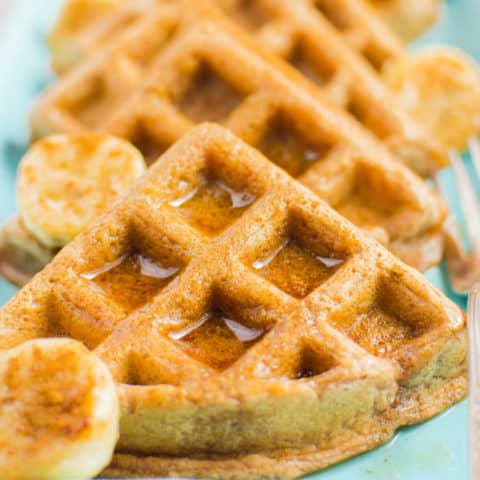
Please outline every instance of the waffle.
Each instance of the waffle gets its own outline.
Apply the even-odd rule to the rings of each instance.
[[[446,164],[446,158],[439,143],[397,105],[393,96],[385,87],[375,68],[380,70],[386,61],[403,57],[403,52],[399,41],[396,49],[382,48],[373,33],[369,33],[368,38],[357,31],[339,33],[335,22],[329,23],[332,17],[329,5],[314,4],[309,0],[301,0],[297,2],[269,0],[246,1],[242,0],[215,0],[234,21],[253,33],[262,44],[282,57],[318,85],[328,99],[349,113],[381,140],[386,142],[394,153],[412,167],[423,174],[429,174],[437,168]],[[107,38],[122,36],[126,25],[135,24],[135,19],[141,23],[157,5],[176,8],[162,1],[151,0],[143,3],[133,1],[97,22],[94,31],[88,28],[83,37],[90,38],[90,46],[85,46],[85,51],[98,51]],[[385,35],[384,45],[391,36],[374,14],[356,13],[351,22],[373,32],[380,31]],[[145,36],[151,41],[152,35],[137,29],[139,46]],[[123,58],[130,46],[117,47],[118,56]],[[349,46],[353,39],[357,42],[356,49],[362,56],[354,52]],[[129,69],[119,74],[136,76]],[[129,26],[132,37],[136,28]],[[346,0],[345,5],[337,8],[349,9]],[[120,69],[126,67],[118,59]],[[364,16],[369,24],[361,23]],[[328,51],[324,47],[326,42],[329,46]],[[327,20],[322,12],[329,15]],[[178,8],[179,2],[173,2]],[[161,33],[158,40],[162,42]]]
[[[121,406],[120,438],[114,459],[105,476],[184,476],[218,478],[291,478],[323,467],[386,441],[400,425],[416,423],[434,415],[466,394],[464,317],[460,310],[424,279],[336,213],[311,192],[227,130],[212,123],[195,127],[156,163],[117,206],[62,250],[57,257],[0,311],[0,349],[9,349],[38,337],[67,336],[81,341],[105,362],[116,380]]]
[[[68,0],[51,34],[50,43],[52,51],[54,68],[60,73],[69,69],[80,59],[96,51],[107,41],[133,23],[147,11],[160,3],[173,4],[177,1],[153,0],[138,0],[123,2],[119,0]],[[311,0],[309,4],[318,11],[320,16],[330,23],[349,44],[361,52],[364,48],[373,53],[365,55],[369,62],[375,57],[375,63],[378,67],[384,62],[403,55],[404,51],[402,43],[379,19],[363,0]],[[265,18],[262,14],[262,2],[227,0],[217,0],[223,6],[235,5],[250,15],[246,15],[247,25],[261,24]],[[393,10],[404,12],[408,9],[406,0],[371,0],[371,4],[379,9],[384,16],[393,16]],[[430,3],[435,0],[421,0],[425,3]],[[411,14],[410,19],[420,20]],[[248,18],[252,13],[254,17],[253,20]],[[405,17],[403,12],[402,23]],[[425,7],[422,12],[429,9]]]
[[[176,24],[175,6],[161,7],[123,35],[116,43],[69,73],[40,100],[32,117],[33,130],[38,135],[60,130],[75,132],[95,131],[111,133],[130,140],[151,162],[196,123],[206,120],[222,123],[329,202],[336,209],[395,251],[401,252],[413,266],[423,269],[440,261],[442,254],[441,224],[444,218],[443,206],[424,184],[353,120],[329,104],[318,90],[288,66],[256,49],[251,40],[210,10],[198,12],[191,4],[182,19],[183,25]],[[150,54],[149,59],[135,57],[139,41],[142,46],[142,55]],[[147,41],[152,31],[156,32],[155,43]],[[176,27],[177,35],[171,35]]]

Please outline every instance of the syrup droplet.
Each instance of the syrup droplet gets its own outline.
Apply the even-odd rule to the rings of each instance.
[[[264,333],[264,329],[256,329],[247,327],[233,320],[227,318],[223,318],[226,325],[239,341],[244,342],[248,342],[256,339]]]
[[[289,242],[289,238],[285,238],[277,248],[270,254],[265,258],[261,260],[256,260],[252,265],[254,269],[259,270],[263,269],[264,268],[269,265],[282,250],[287,246]]]
[[[87,272],[80,274],[81,277],[89,280],[93,280],[101,275],[110,271],[122,264],[126,259],[128,255],[123,255],[116,260],[103,266],[95,270]]]
[[[178,331],[174,332],[171,332],[167,335],[171,338],[175,340],[180,340],[188,335],[195,330],[200,327],[210,318],[210,314],[208,313],[202,316],[199,320],[193,323]]]
[[[230,194],[232,206],[234,208],[242,208],[250,205],[255,200],[256,196],[247,191],[241,192],[236,191],[227,185],[218,181],[214,183],[218,186],[217,187],[226,192]]]
[[[139,263],[142,275],[149,277],[160,279],[167,279],[173,276],[179,271],[179,267],[164,267],[148,258],[138,254],[137,259]]]
[[[346,261],[343,259],[339,259],[326,257],[320,256],[316,256],[315,258],[322,263],[325,267],[330,268],[337,266],[344,263]]]
[[[233,320],[222,317],[223,320],[228,328],[240,342],[249,342],[254,340],[261,336],[264,332],[264,330],[247,327]],[[169,333],[168,336],[175,340],[181,340],[187,336],[195,330],[199,328],[211,318],[211,313],[206,313],[198,320],[178,331]]]
[[[198,193],[200,186],[197,185],[197,186],[180,198],[169,201],[169,205],[176,208],[181,206],[190,200]],[[186,182],[182,182],[181,186],[182,185],[186,184]]]

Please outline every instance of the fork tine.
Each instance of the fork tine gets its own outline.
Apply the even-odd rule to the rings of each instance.
[[[480,211],[476,194],[469,179],[469,175],[460,156],[454,151],[450,151],[450,158],[459,196],[463,214],[466,224],[471,243],[472,253],[480,253]]]
[[[467,313],[468,317],[467,322],[468,327],[469,353],[469,407],[470,413],[469,417],[470,423],[469,427],[470,433],[470,454],[471,478],[476,479],[480,478],[480,285],[476,284],[472,288],[469,295]]]
[[[457,221],[452,211],[450,210],[449,214],[444,223],[444,232],[446,244],[445,246],[446,252],[445,250],[447,265],[451,258],[461,258],[465,256],[465,252],[463,246],[460,229]],[[438,192],[447,205],[449,203],[448,196],[445,189],[440,180],[437,172],[433,178],[436,191]]]
[[[472,137],[469,141],[469,148],[471,155],[472,160],[476,171],[477,176],[480,180],[480,143],[478,139]]]

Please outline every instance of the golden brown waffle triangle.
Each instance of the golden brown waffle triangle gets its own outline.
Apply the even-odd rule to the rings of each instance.
[[[329,202],[337,210],[384,242],[411,264],[422,269],[439,262],[442,255],[442,239],[439,231],[445,212],[437,198],[419,179],[392,157],[390,153],[355,121],[329,104],[320,91],[287,65],[255,47],[252,41],[219,15],[195,5],[188,7],[179,24],[175,6],[159,7],[128,30],[114,43],[67,74],[42,97],[32,117],[33,130],[39,135],[58,130],[71,132],[96,131],[112,133],[131,140],[151,161],[196,123],[206,120],[222,123]]]
[[[261,44],[285,59],[314,82],[318,84],[328,99],[352,115],[376,136],[387,144],[396,155],[421,174],[428,174],[446,163],[446,157],[439,143],[402,109],[390,91],[385,86],[377,72],[388,59],[401,58],[404,52],[401,45],[364,2],[345,0],[338,2],[303,0],[293,2],[286,0],[258,0],[254,1],[236,0],[214,0],[234,21],[253,33]],[[128,2],[114,14],[105,17],[84,32],[83,38],[90,38],[91,46],[84,49],[98,51],[108,38],[119,36],[130,25],[140,22],[159,6],[161,10],[171,8],[173,4],[157,0],[151,0],[146,2]],[[339,31],[339,20],[349,23]],[[185,10],[181,2],[175,2],[180,12]],[[354,49],[348,47],[354,39],[357,45]]]
[[[358,230],[300,184],[225,129],[209,123],[195,128],[169,150],[112,210],[60,252],[53,262],[0,310],[0,349],[10,349],[28,340],[43,337],[66,336],[81,340],[108,365],[118,385],[122,413],[118,453],[107,475],[196,476],[216,478],[289,478],[318,469],[386,441],[400,425],[415,423],[432,416],[463,396],[466,388],[464,319],[460,310],[419,275]]]

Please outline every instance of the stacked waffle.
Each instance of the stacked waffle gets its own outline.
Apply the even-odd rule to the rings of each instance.
[[[100,422],[95,401],[86,408],[90,436],[97,425],[102,444],[96,453],[76,422],[79,407],[65,409],[65,423],[77,425],[71,436],[46,422],[40,426],[47,438],[73,445],[45,464],[44,449],[40,456],[0,455],[0,478],[21,470],[66,475],[64,465],[81,465],[88,451],[93,474],[105,463],[120,433],[113,460],[106,473],[112,476],[202,476],[214,478],[290,478],[321,468],[386,441],[399,426],[419,422],[441,411],[465,394],[465,326],[462,312],[401,260],[420,270],[439,263],[443,254],[442,224],[447,213],[442,202],[415,172],[428,176],[446,164],[446,147],[462,145],[479,127],[480,82],[474,66],[458,52],[442,50],[411,57],[370,5],[360,0],[195,0],[131,0],[71,0],[51,37],[59,80],[41,96],[31,116],[33,137],[42,138],[22,162],[18,187],[20,211],[0,234],[0,271],[20,285],[53,259],[0,313],[0,348],[6,352],[0,376],[11,379],[14,361],[25,360],[25,382],[35,357],[70,356],[72,379],[82,358],[92,367],[92,379],[79,404],[96,388],[119,410]],[[17,399],[14,416],[36,416],[35,403],[58,406],[69,397],[55,373],[55,401],[47,389],[34,391],[41,400],[24,402],[26,387],[0,399],[0,406]],[[401,30],[410,37],[429,21],[434,3],[426,1],[424,18],[403,16]],[[409,2],[372,2],[386,17]],[[456,136],[446,131],[444,113],[456,105]],[[4,441],[8,451],[17,440],[27,444],[28,430]],[[139,150],[151,167],[127,195],[122,196],[145,168]],[[40,338],[61,336],[71,338],[54,344]]]
[[[359,31],[338,31],[322,14],[323,9],[307,0],[298,2],[263,0],[252,2],[226,0],[218,2],[233,21],[251,31],[259,42],[253,42],[214,12],[212,8],[202,8],[201,2],[188,9],[180,2],[153,1],[128,4],[106,19],[110,20],[100,28],[96,24],[82,33],[90,40],[84,48],[88,59],[58,83],[38,106],[33,117],[34,134],[40,135],[52,129],[66,131],[75,126],[57,111],[70,105],[69,96],[85,95],[80,101],[94,99],[118,95],[122,102],[130,89],[138,89],[137,80],[145,84],[149,78],[157,85],[160,79],[153,79],[156,64],[172,43],[180,43],[181,30],[187,37],[190,31],[205,31],[206,24],[228,36],[240,49],[245,40],[250,57],[262,54],[261,44],[285,59],[320,86],[324,98],[346,110],[404,160],[423,173],[431,172],[445,161],[440,146],[409,116],[400,107],[396,108],[393,96],[384,86],[371,66],[380,67],[390,58],[401,55],[401,47],[395,48],[388,43],[392,36],[382,28],[383,35],[370,40],[372,25],[360,23]],[[225,56],[225,49],[217,43],[207,48],[211,55]],[[92,88],[79,92],[78,83],[88,79]],[[100,115],[94,114],[98,127],[108,129]],[[265,63],[279,70],[279,64],[272,58],[267,58]],[[98,49],[99,43],[105,42],[105,36],[113,39],[106,48]],[[69,120],[83,121],[73,111]],[[355,52],[350,48],[351,38],[356,39]],[[292,74],[285,67],[283,75],[290,78]],[[109,62],[105,63],[101,56],[109,55]],[[184,48],[180,44],[176,49],[179,55]],[[131,25],[128,29],[123,28],[126,23]],[[52,121],[51,116],[57,117],[57,122]],[[110,105],[107,112],[113,114]],[[374,23],[382,24],[373,17]],[[175,29],[180,34],[172,35]],[[197,47],[202,45],[200,37]]]
[[[440,260],[442,251],[440,229],[444,216],[443,206],[422,182],[396,160],[390,151],[350,116],[332,105],[322,91],[284,63],[270,56],[208,5],[191,6],[181,17],[177,6],[159,4],[100,52],[87,58],[66,75],[41,98],[32,116],[33,131],[36,137],[53,132],[82,133],[91,131],[114,134],[129,139],[151,162],[197,122],[208,120],[222,123],[306,185],[359,226],[368,230],[414,266],[423,269]],[[403,144],[404,151],[415,152],[418,167],[433,159],[427,146],[411,138]]]

